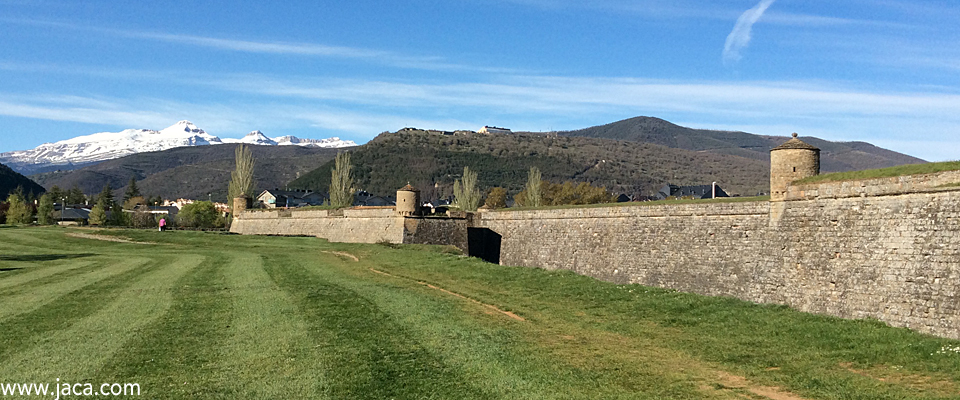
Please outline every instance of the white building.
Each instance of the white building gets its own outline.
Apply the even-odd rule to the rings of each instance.
[[[493,126],[485,126],[479,130],[478,133],[485,134],[511,134],[512,132],[510,129]]]

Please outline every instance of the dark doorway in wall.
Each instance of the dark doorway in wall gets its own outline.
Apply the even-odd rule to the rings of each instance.
[[[501,235],[487,228],[467,228],[468,238],[468,242],[469,256],[476,257],[491,263],[499,264],[500,260]]]

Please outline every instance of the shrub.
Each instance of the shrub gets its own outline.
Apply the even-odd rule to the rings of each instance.
[[[32,213],[29,206],[27,204],[21,190],[17,190],[8,197],[7,202],[9,204],[9,208],[7,212],[7,224],[28,224],[32,223]]]
[[[212,228],[222,226],[224,221],[213,203],[209,201],[200,201],[188,204],[183,207],[178,214],[177,218],[180,226],[198,228]]]
[[[495,209],[504,208],[506,207],[507,189],[500,187],[495,187],[490,189],[485,201],[485,206]]]

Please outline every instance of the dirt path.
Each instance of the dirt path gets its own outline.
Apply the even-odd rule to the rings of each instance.
[[[484,303],[455,292],[421,281],[396,275],[370,268],[372,272],[400,279],[402,279],[415,282],[419,284],[441,292],[461,298],[482,306],[502,314],[519,321],[525,321],[524,318],[512,312],[503,310],[493,305]]]
[[[344,257],[349,258],[355,261],[355,262],[359,262],[359,258],[356,256],[352,254],[346,252],[334,251],[321,251],[321,253],[331,254]]]
[[[68,233],[65,235],[72,237],[86,239],[98,240],[105,241],[121,243],[146,244],[151,245],[158,244],[151,242],[139,242],[128,239],[130,238],[112,236],[92,234],[82,233]]]

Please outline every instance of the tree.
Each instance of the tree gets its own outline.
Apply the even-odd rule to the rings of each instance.
[[[462,180],[455,180],[454,185],[454,193],[455,201],[454,206],[464,211],[476,211],[480,202],[480,191],[476,184],[478,175],[476,172],[471,172],[468,167],[464,167]]]
[[[102,203],[98,201],[91,210],[88,217],[88,220],[91,225],[104,225],[107,221],[107,219],[105,207]]]
[[[97,202],[98,204],[102,202],[106,206],[104,207],[108,207],[114,203],[114,197],[112,193],[112,189],[108,182],[97,197]]]
[[[180,226],[200,228],[211,228],[221,226],[223,221],[220,217],[220,214],[213,203],[208,201],[198,201],[186,205],[181,209],[177,216]]]
[[[500,187],[495,187],[490,189],[485,201],[485,206],[495,209],[503,208],[507,207],[506,201],[507,195],[507,189]]]
[[[108,203],[111,211],[108,219],[107,224],[113,226],[130,226],[131,224],[130,217],[129,213],[124,212],[122,206],[115,201]]]
[[[7,219],[6,223],[11,224],[30,224],[32,221],[32,213],[28,205],[24,196],[22,187],[18,187],[15,191],[8,196],[7,201],[9,208],[7,211]]]
[[[228,187],[228,202],[232,203],[233,199],[239,197],[251,197],[253,188],[253,177],[255,162],[251,150],[247,146],[240,144],[235,151],[235,169],[231,174],[231,180]]]
[[[130,199],[136,197],[140,197],[141,195],[140,191],[136,184],[136,180],[135,176],[131,176],[128,186],[123,198],[124,205]]]
[[[136,210],[137,206],[146,204],[148,202],[141,196],[135,196],[124,201],[123,209],[128,210]]]
[[[56,185],[54,185],[45,193],[50,195],[54,203],[58,203],[62,202],[64,198],[66,198],[68,192],[63,190]]]
[[[531,167],[528,175],[528,179],[524,191],[526,192],[522,202],[524,206],[533,207],[539,207],[543,204],[543,199],[541,171],[536,167]]]
[[[55,206],[54,204],[56,197],[51,191],[41,196],[37,210],[37,220],[39,225],[50,225],[54,223],[53,213]]]
[[[350,152],[341,152],[337,154],[335,161],[335,167],[331,172],[331,182],[329,190],[330,201],[333,206],[339,208],[351,206],[353,202],[353,193],[352,189],[353,181],[351,174],[352,170],[352,166],[350,162]]]
[[[89,215],[88,220],[91,225],[106,225],[110,223],[106,213],[113,204],[113,198],[109,183],[107,183],[99,195],[97,195],[96,202]],[[119,210],[114,209],[113,215]]]
[[[87,199],[82,190],[75,184],[71,189],[66,192],[67,204],[84,204],[87,200]]]

